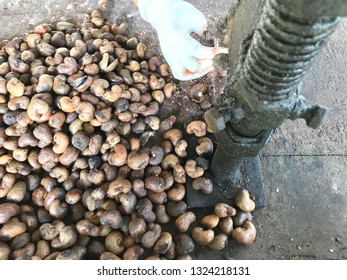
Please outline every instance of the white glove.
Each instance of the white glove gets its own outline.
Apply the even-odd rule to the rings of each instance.
[[[216,54],[223,53],[228,53],[228,49],[220,47],[207,47],[202,45],[189,35],[193,32],[200,36],[207,30],[207,21],[204,15],[190,3],[180,0],[138,0],[139,11],[142,18],[150,23],[157,32],[162,52],[171,69],[173,75],[176,79],[184,81],[199,78],[214,69],[213,65],[213,58]]]

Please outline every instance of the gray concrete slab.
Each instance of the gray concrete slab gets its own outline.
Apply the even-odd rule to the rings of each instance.
[[[253,213],[254,221],[257,228],[257,239],[250,248],[242,248],[231,242],[223,251],[216,253],[206,249],[198,251],[197,258],[202,259],[214,258],[221,259],[347,259],[347,211],[347,196],[345,180],[347,176],[347,171],[345,167],[347,163],[346,157],[324,156],[269,156],[262,159],[265,190],[268,202],[268,206]]]

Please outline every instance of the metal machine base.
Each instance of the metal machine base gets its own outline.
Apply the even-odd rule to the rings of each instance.
[[[240,169],[240,173],[237,179],[222,183],[218,183],[210,170],[205,171],[204,177],[211,179],[214,184],[214,188],[212,194],[204,194],[200,191],[197,191],[192,188],[192,183],[193,179],[189,178],[187,179],[186,190],[186,195],[187,203],[189,208],[196,208],[213,207],[218,203],[223,202],[234,206],[234,197],[240,188],[245,188],[254,196],[257,208],[261,208],[266,206],[266,201],[262,174],[261,169],[261,164],[259,156],[250,158],[246,158]]]

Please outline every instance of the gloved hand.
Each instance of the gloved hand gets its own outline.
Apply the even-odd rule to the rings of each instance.
[[[180,0],[138,0],[137,3],[142,18],[150,23],[157,32],[162,52],[171,69],[173,75],[176,79],[184,81],[199,78],[214,69],[213,65],[213,58],[216,54],[223,53],[228,53],[228,49],[220,47],[207,47],[202,45],[195,39],[189,35],[193,32],[200,36],[207,30],[207,21],[204,15],[190,3]]]

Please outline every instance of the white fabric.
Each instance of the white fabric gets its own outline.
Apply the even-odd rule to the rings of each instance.
[[[193,32],[200,35],[207,29],[207,21],[202,12],[197,9],[190,3],[180,0],[139,0],[138,5],[139,11],[142,18],[150,23],[157,32],[162,52],[168,64],[169,64],[174,77],[180,80],[188,80],[201,77],[212,69],[212,59],[216,53],[214,48],[210,48],[203,46],[196,40],[189,35]],[[188,77],[182,74],[187,70],[196,74]]]

